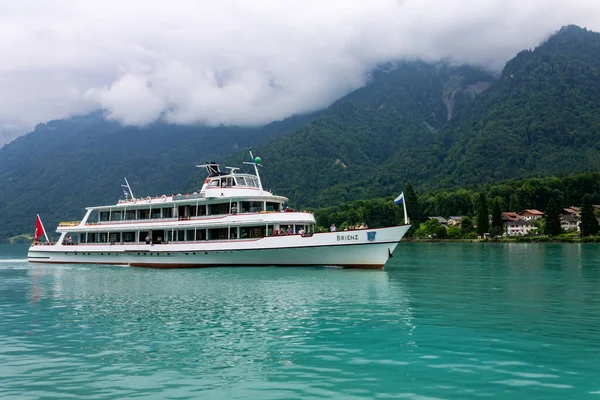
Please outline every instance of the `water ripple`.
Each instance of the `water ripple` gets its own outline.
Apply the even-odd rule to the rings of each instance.
[[[20,255],[0,252],[0,304],[0,398],[172,398],[349,399],[396,398],[400,399],[499,398],[573,398],[598,397],[596,378],[600,375],[599,316],[600,252],[552,245],[533,247],[402,244],[402,253],[386,271],[357,271],[311,268],[247,268],[174,271],[161,271],[114,267],[28,265]]]

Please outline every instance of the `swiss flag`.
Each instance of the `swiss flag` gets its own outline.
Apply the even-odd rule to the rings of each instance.
[[[44,232],[44,228],[42,224],[41,218],[40,218],[38,214],[36,219],[35,238],[36,242],[39,238]]]

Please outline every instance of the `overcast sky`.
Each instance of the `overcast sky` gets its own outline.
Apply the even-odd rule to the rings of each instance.
[[[124,123],[142,125],[160,119],[176,123],[235,124],[260,124],[325,107],[340,97],[364,84],[367,73],[380,63],[396,60],[417,58],[432,61],[444,58],[459,63],[470,63],[498,70],[521,49],[534,47],[563,25],[578,24],[593,30],[600,30],[600,0],[218,0],[213,1],[185,0],[156,1],[152,0],[20,0],[0,2],[0,130],[28,131],[40,122],[105,109],[106,115]]]

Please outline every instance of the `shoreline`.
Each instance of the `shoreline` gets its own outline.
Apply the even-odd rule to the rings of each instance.
[[[596,244],[600,243],[600,238],[593,238],[595,237],[581,239],[579,238],[552,239],[547,237],[542,236],[540,237],[520,237],[517,239],[508,239],[504,238],[498,239],[452,239],[410,238],[403,238],[401,242],[422,243],[473,243],[477,244],[482,243],[589,243]]]

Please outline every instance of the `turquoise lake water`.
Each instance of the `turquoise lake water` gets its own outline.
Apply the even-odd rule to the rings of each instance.
[[[0,399],[73,398],[104,399],[126,398],[221,399],[372,399],[469,399],[493,397],[503,399],[600,399],[600,245],[588,244],[513,244],[401,243],[384,271],[350,270],[327,268],[226,268],[183,270],[155,270],[105,266],[27,264],[24,246],[0,246]]]

